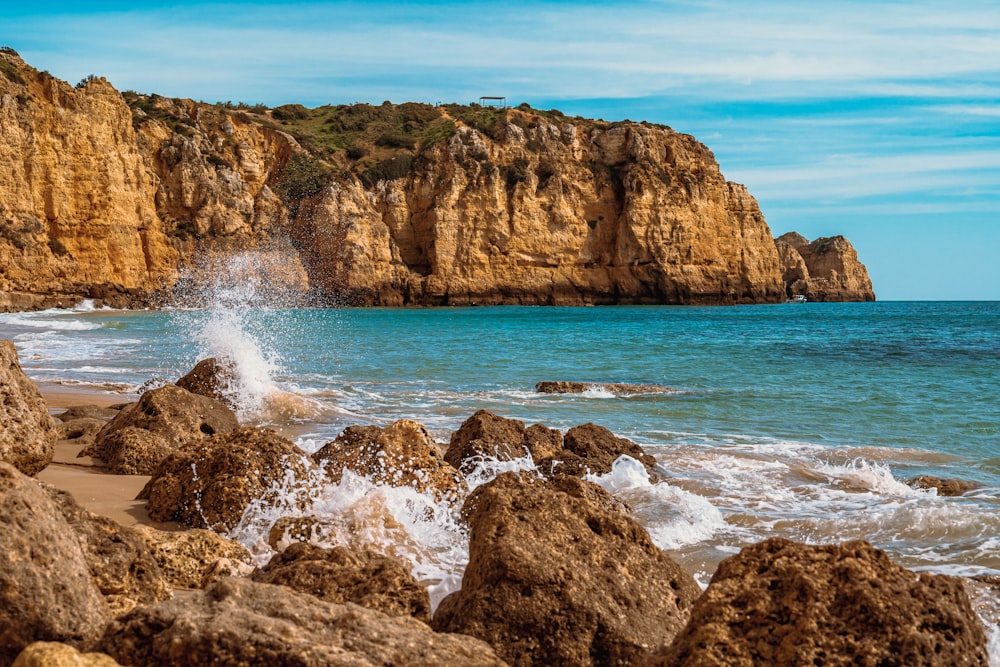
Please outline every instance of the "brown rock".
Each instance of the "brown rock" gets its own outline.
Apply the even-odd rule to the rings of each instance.
[[[432,624],[440,631],[465,633],[486,640],[512,665],[604,665],[633,664],[648,652],[668,644],[688,619],[690,605],[700,591],[693,578],[656,547],[644,529],[622,513],[612,511],[615,501],[598,486],[568,476],[545,482],[535,478],[507,473],[474,491],[465,505],[471,527],[470,560],[464,574],[461,590],[442,600]]]
[[[206,529],[193,529],[176,532],[162,531],[146,526],[140,526],[135,530],[145,542],[168,583],[173,589],[199,589],[223,576],[245,576],[253,572],[253,561],[250,553],[242,544]]]
[[[53,432],[56,440],[71,440],[80,445],[93,445],[97,435],[105,426],[107,422],[99,419],[83,418],[66,421],[61,421],[56,424]]]
[[[564,381],[544,381],[536,384],[536,391],[540,393],[583,393],[587,391],[596,389],[619,395],[628,395],[652,393],[670,393],[674,391],[672,388],[660,385],[628,383],[591,383]]]
[[[850,242],[842,236],[815,239],[812,243],[797,233],[791,232],[775,239],[787,298],[799,293],[812,301],[875,301],[875,295],[866,268],[859,260],[856,251]]]
[[[660,653],[649,665],[691,666],[700,665],[859,665],[940,666],[988,664],[985,635],[958,578],[913,572],[893,563],[886,554],[863,541],[827,546],[802,545],[777,537],[743,549],[741,553],[722,561],[703,596],[695,602],[690,621],[671,646]]]
[[[232,401],[226,394],[234,379],[232,369],[221,364],[214,358],[207,358],[199,361],[191,371],[177,381],[176,385],[193,393],[220,401],[233,408]]]
[[[174,520],[193,527],[227,532],[236,526],[248,505],[255,500],[273,498],[287,474],[303,478],[313,466],[307,455],[292,443],[269,429],[245,427],[227,434],[218,435],[206,441],[188,443],[162,461],[138,497],[148,500],[147,509],[152,519],[162,521]]]
[[[604,427],[590,423],[571,428],[564,436],[564,451],[539,463],[539,469],[548,474],[582,476],[588,474],[606,474],[611,471],[614,463],[620,456],[626,455],[637,460],[644,465],[651,475],[658,477],[655,458],[645,452],[642,447],[625,438],[620,438]]]
[[[0,461],[10,463],[27,475],[35,475],[49,464],[54,456],[55,434],[53,430],[53,420],[49,417],[46,404],[38,388],[24,373],[20,365],[14,343],[8,340],[0,340]]]
[[[421,493],[430,492],[440,499],[456,500],[463,495],[467,487],[462,475],[442,458],[434,441],[424,426],[414,421],[403,419],[382,428],[375,426],[349,426],[332,442],[328,443],[312,455],[315,461],[324,465],[333,480],[338,482],[345,468],[370,478],[374,482],[396,487],[412,487]]]
[[[9,664],[27,646],[36,641],[59,641],[79,645],[100,636],[109,617],[107,606],[91,578],[87,562],[76,533],[39,483],[21,473],[11,465],[0,462],[0,561],[0,664]]]
[[[486,410],[480,410],[464,422],[457,432],[452,433],[449,447],[444,457],[445,461],[467,474],[475,468],[478,457],[492,457],[502,460],[518,459],[530,454],[533,460],[538,461],[562,451],[562,433],[539,424],[526,429],[522,421],[500,417]]]
[[[927,489],[936,488],[939,496],[959,496],[982,487],[982,485],[973,481],[950,478],[940,478],[928,475],[921,475],[909,481],[908,484],[916,488]]]
[[[504,664],[484,642],[468,637],[433,633],[427,625],[408,616],[391,617],[353,604],[334,604],[282,587],[232,577],[213,584],[206,589],[150,607],[138,608],[112,622],[98,648],[125,664],[174,666],[179,660],[192,665],[238,665],[361,666],[366,665],[499,666]]]
[[[152,474],[158,464],[169,454],[185,443],[203,441],[214,435],[228,433],[238,427],[237,418],[227,406],[219,401],[195,394],[174,385],[166,385],[157,389],[145,392],[137,403],[124,408],[96,437],[94,446],[84,453],[104,460],[111,471],[120,474]]]
[[[408,615],[425,622],[430,622],[430,599],[427,589],[419,585],[403,562],[369,550],[355,551],[342,547],[329,549],[299,542],[292,545],[272,558],[268,564],[254,572],[251,578],[255,581],[286,586],[303,593],[310,594],[328,602],[337,603],[351,602],[393,616]]]
[[[91,513],[80,506],[69,493],[47,486],[47,491],[79,539],[93,581],[105,599],[113,616],[134,608],[138,604],[147,604],[167,598],[171,595],[169,585],[146,543],[135,529],[123,526],[108,518]]]
[[[120,663],[104,653],[82,653],[72,646],[57,642],[35,642],[24,649],[13,663],[12,667],[121,667]]]
[[[71,406],[55,418],[63,422],[67,422],[82,419],[101,420],[99,421],[107,422],[115,418],[119,413],[121,408],[99,406],[97,405],[90,404],[86,405]]]

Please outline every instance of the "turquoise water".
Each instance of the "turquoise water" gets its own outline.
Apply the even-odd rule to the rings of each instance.
[[[625,462],[613,474],[597,481],[626,499],[655,539],[704,583],[720,559],[772,534],[815,543],[865,538],[909,567],[964,575],[1000,574],[1000,303],[881,303],[776,305],[715,308],[672,307],[277,310],[243,308],[237,303],[200,310],[136,312],[82,310],[0,315],[0,336],[15,340],[27,373],[39,381],[65,383],[126,394],[179,377],[204,355],[228,356],[244,371],[242,419],[281,427],[310,452],[337,435],[346,425],[412,418],[424,423],[442,444],[476,409],[563,429],[593,421],[641,444],[657,457],[666,481],[656,485]],[[412,529],[408,538],[433,544],[415,567],[452,588],[462,569],[462,534],[442,525]],[[533,387],[544,380],[649,383],[668,385],[674,392],[621,397],[594,390],[578,395],[541,395]],[[962,478],[982,485],[962,498],[942,498],[904,483],[919,473]]]

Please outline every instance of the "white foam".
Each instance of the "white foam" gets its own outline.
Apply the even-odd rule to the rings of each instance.
[[[856,458],[843,465],[819,464],[816,469],[833,479],[844,482],[851,486],[876,493],[883,496],[910,497],[936,493],[932,491],[916,489],[896,479],[887,464],[873,463],[861,458]]]
[[[69,318],[65,316],[66,311],[44,311],[37,313],[22,313],[5,318],[5,322],[9,325],[48,330],[53,331],[84,331],[98,329],[102,326],[98,323]],[[57,315],[56,318],[50,315]]]

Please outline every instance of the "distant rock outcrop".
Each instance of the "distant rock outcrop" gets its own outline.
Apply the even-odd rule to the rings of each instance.
[[[240,108],[117,91],[106,80],[93,76],[73,87],[27,65],[11,49],[0,49],[0,280],[0,309],[50,307],[84,297],[123,307],[171,285],[199,253],[268,247],[280,255],[281,282],[315,292],[326,302],[362,305],[695,303],[722,304],[781,301],[785,293],[779,254],[757,202],[742,185],[726,182],[711,151],[692,137],[649,123],[595,121],[522,106],[503,110],[476,106],[411,104],[371,106]],[[812,293],[823,299],[854,298],[858,293],[841,268],[818,248]]]
[[[850,242],[842,236],[820,238],[810,243],[806,238],[794,231],[774,239],[779,257],[786,296],[803,295],[810,301],[875,301],[875,295],[865,265],[860,262],[856,251]]]

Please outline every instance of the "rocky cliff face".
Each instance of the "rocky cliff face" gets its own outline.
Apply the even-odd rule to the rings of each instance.
[[[533,110],[421,105],[245,109],[117,92],[104,79],[90,79],[74,88],[28,66],[8,48],[0,54],[0,306],[22,308],[80,296],[98,297],[121,306],[132,297],[173,285],[180,270],[204,254],[267,246],[290,276],[306,275],[312,291],[331,303],[359,305],[461,304],[714,303],[774,302],[786,297],[782,258],[758,206],[743,186],[725,181],[711,152],[694,138],[645,123],[604,123]],[[844,272],[830,264],[830,285],[816,283],[830,301],[847,294],[832,287]]]
[[[775,239],[782,268],[782,277],[788,298],[796,294],[804,295],[811,301],[875,301],[875,294],[866,268],[859,260],[856,251],[850,242],[842,236],[817,239],[811,243],[798,233],[790,232]]]

